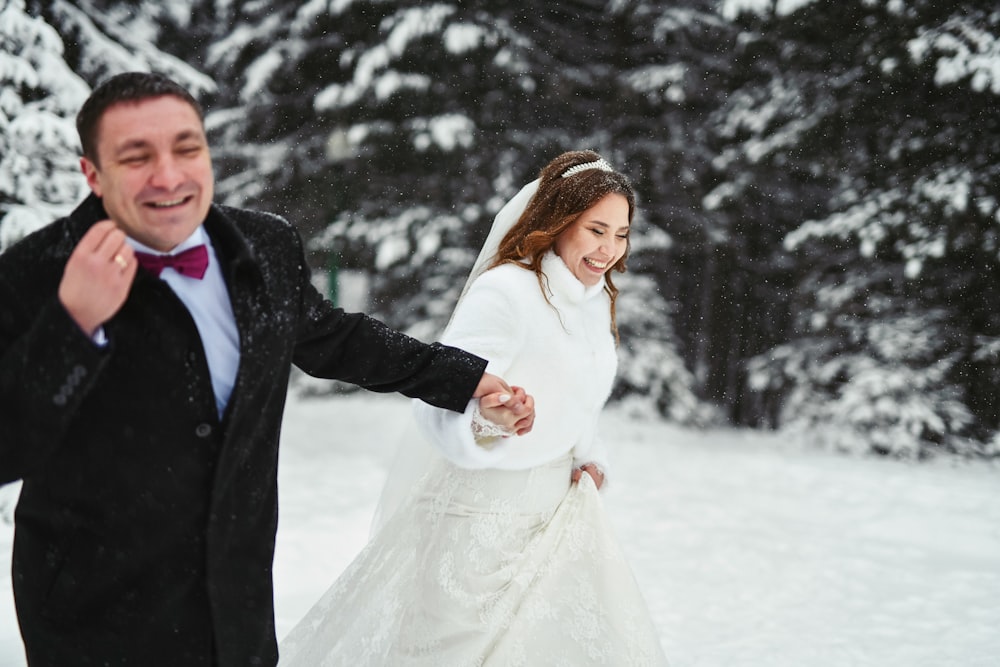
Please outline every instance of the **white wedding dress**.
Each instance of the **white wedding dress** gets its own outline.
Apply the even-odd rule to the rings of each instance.
[[[398,511],[280,645],[281,667],[519,667],[608,665],[630,667],[667,665],[636,581],[612,535],[598,491],[586,473],[578,484],[570,484],[571,458],[567,456],[548,465],[526,471],[464,470],[442,460],[421,482],[413,501]]]
[[[472,439],[470,409],[463,415],[416,403],[416,421],[434,446],[422,441],[416,431],[404,446],[380,503],[380,526],[362,552],[281,643],[279,667],[663,667],[667,663],[640,589],[615,539],[598,491],[588,473],[577,483],[570,482],[573,469],[588,461],[607,466],[605,449],[596,435],[598,417],[615,376],[616,351],[611,329],[610,302],[601,285],[585,288],[554,253],[542,259],[548,298],[543,297],[535,273],[511,265],[485,270],[496,242],[533,193],[537,182],[525,187],[500,213],[443,340],[491,360],[487,369],[526,389],[535,397],[536,415],[531,433],[502,440],[487,451]]]

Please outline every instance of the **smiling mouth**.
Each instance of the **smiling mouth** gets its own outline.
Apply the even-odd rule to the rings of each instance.
[[[190,200],[192,196],[186,196],[177,199],[157,202],[148,202],[146,205],[152,208],[169,208],[178,206],[183,204]]]
[[[584,258],[583,260],[587,265],[591,267],[599,270],[603,270],[607,268],[608,264],[607,262],[602,263],[588,258]]]

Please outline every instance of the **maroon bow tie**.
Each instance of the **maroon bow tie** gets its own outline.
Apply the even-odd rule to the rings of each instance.
[[[143,268],[159,277],[162,270],[168,266],[184,276],[202,280],[209,263],[207,247],[203,244],[188,249],[174,255],[161,255],[139,252],[134,253],[139,263]]]

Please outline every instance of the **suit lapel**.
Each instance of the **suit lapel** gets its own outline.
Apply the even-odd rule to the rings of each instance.
[[[239,410],[242,402],[247,397],[248,383],[254,383],[261,377],[262,365],[266,363],[268,331],[265,325],[265,314],[271,312],[273,308],[258,261],[253,249],[231,219],[213,205],[205,222],[205,228],[211,239],[220,262],[223,276],[228,290],[240,340],[240,360],[236,380],[223,420],[224,424]]]

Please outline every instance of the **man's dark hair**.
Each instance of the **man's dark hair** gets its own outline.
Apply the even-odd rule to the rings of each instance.
[[[97,154],[98,126],[101,118],[108,108],[120,103],[137,103],[148,99],[165,96],[174,96],[189,104],[196,112],[200,120],[204,120],[203,110],[197,101],[184,87],[162,74],[145,72],[127,72],[110,77],[93,90],[75,118],[83,155],[99,166]]]

